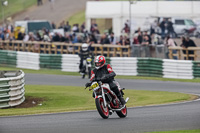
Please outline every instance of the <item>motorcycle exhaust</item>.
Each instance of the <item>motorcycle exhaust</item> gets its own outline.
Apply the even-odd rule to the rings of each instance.
[[[129,97],[127,97],[125,101],[127,103],[129,99]]]

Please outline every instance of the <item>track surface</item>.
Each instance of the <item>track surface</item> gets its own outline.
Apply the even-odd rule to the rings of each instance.
[[[70,113],[49,114],[43,115],[20,116],[10,117],[0,117],[0,133],[56,133],[54,132],[63,133],[86,133],[91,132],[100,133],[104,132],[113,133],[134,133],[150,131],[177,130],[181,130],[200,129],[200,100],[189,102],[169,105],[149,106],[145,107],[129,108],[128,110],[128,114],[127,118],[121,119],[115,114],[111,115],[109,119],[105,120],[100,117],[97,111],[72,112]],[[128,88],[126,89],[149,90],[154,90],[167,91],[189,93],[196,94],[200,94],[200,83],[193,83],[171,82],[156,81],[144,80],[126,80],[122,79],[117,81],[121,82],[121,86]],[[56,85],[79,86],[83,86],[89,80],[85,79],[83,80],[79,78],[81,77],[71,76],[41,75],[37,74],[26,74],[26,84],[41,84]]]
[[[13,21],[16,21],[23,20],[27,17],[31,19],[29,20],[47,20],[51,22],[54,22],[58,24],[62,21],[69,17],[75,13],[84,9],[85,9],[87,0],[55,0],[54,5],[53,3],[54,7],[55,8],[51,8],[51,4],[50,4],[49,0],[45,0],[48,2],[45,2],[42,6],[36,7],[36,6],[15,16],[13,19]]]

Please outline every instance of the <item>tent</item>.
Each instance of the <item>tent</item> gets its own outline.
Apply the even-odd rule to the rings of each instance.
[[[86,26],[87,30],[89,30],[91,25],[91,20],[94,19],[112,19],[112,29],[116,36],[120,35],[123,28],[126,21],[129,20],[129,24],[131,23],[132,30],[134,30],[143,25],[145,25],[150,22],[150,18],[157,16],[166,17],[178,17],[191,18],[195,18],[200,17],[200,1],[139,1],[135,1],[131,5],[129,1],[88,1],[86,7]]]

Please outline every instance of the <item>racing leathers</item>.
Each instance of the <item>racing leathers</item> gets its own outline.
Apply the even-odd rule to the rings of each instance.
[[[81,48],[79,55],[80,59],[79,70],[80,72],[84,72],[82,71],[83,61],[84,59],[85,61],[88,57],[92,56],[92,54],[90,50],[89,49],[85,51],[84,52]]]

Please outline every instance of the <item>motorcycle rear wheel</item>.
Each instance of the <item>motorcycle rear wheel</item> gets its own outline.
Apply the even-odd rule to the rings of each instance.
[[[109,116],[109,110],[107,106],[106,107],[105,109],[103,103],[103,98],[96,98],[95,101],[97,110],[102,118],[107,119]]]
[[[117,115],[121,118],[125,118],[127,115],[127,109],[125,105],[125,109],[124,107],[121,111],[116,111]]]

